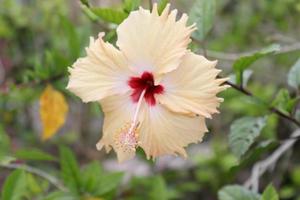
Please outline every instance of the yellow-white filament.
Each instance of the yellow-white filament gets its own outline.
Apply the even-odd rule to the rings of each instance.
[[[136,109],[135,108],[135,112],[132,122],[132,124],[128,132],[129,134],[137,127],[139,123],[138,122],[138,116],[142,102],[143,99],[146,92],[146,90],[143,90],[139,98]]]
[[[139,111],[140,113],[141,106],[146,90],[143,90],[141,94],[140,95],[139,100],[138,100],[134,115],[132,120],[131,123],[126,123],[122,129],[116,134],[115,143],[117,148],[121,148],[124,152],[131,151],[135,151],[138,145],[138,134],[137,130],[139,125],[138,117]]]

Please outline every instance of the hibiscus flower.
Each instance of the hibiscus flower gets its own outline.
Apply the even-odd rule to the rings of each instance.
[[[103,41],[104,33],[100,33],[97,40],[91,38],[89,46],[86,50],[87,56],[77,60],[69,70],[70,74],[68,89],[78,96],[85,102],[91,102],[95,101],[101,104],[104,114],[104,122],[102,139],[97,143],[97,150],[105,148],[108,153],[112,148],[116,153],[120,162],[134,157],[137,148],[142,147],[148,159],[167,154],[187,156],[184,148],[191,143],[196,143],[202,140],[204,134],[207,130],[204,118],[211,118],[212,114],[217,113],[217,108],[222,100],[215,95],[228,87],[223,84],[226,79],[217,79],[220,70],[215,68],[217,62],[208,60],[202,56],[193,53],[186,48],[191,41],[190,37],[195,28],[195,24],[187,26],[188,17],[185,13],[177,21],[177,10],[170,11],[170,6],[168,4],[160,16],[155,3],[151,12],[142,8],[132,12],[117,28],[118,39],[115,46]]]

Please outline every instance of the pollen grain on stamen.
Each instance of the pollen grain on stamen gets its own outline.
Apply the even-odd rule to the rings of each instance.
[[[128,153],[134,151],[135,151],[138,146],[139,143],[138,138],[138,124],[134,124],[134,122],[127,122],[116,134],[114,140],[115,146],[116,148]]]

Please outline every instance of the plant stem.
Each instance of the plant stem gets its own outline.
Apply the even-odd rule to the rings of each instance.
[[[300,122],[296,120],[296,119],[291,116],[284,113],[276,108],[272,106],[269,106],[268,109],[272,112],[278,115],[279,116],[284,118],[292,122],[298,126],[300,127]],[[227,84],[229,85],[236,90],[246,95],[257,99],[261,101],[262,100],[251,93],[251,92],[244,88],[235,84],[230,82],[231,81],[227,81],[223,84]],[[219,76],[218,78],[223,78]]]
[[[259,180],[260,178],[266,171],[274,166],[280,157],[294,145],[300,135],[300,129],[297,129],[296,131],[291,134],[291,138],[282,143],[270,156],[263,160],[258,162],[253,166],[251,175],[249,179],[244,183],[244,187],[251,188],[253,191],[258,192],[259,188]]]
[[[243,56],[248,56],[254,53],[256,51],[251,51],[240,53],[228,53],[216,51],[210,50],[206,50],[208,56],[218,59],[223,60],[233,61]],[[295,51],[299,51],[300,49],[300,42],[297,42],[292,44],[283,46],[281,47],[280,51],[276,52],[275,55],[282,54]],[[192,38],[193,42],[194,42],[200,46],[202,46],[202,42],[199,40],[193,37]]]

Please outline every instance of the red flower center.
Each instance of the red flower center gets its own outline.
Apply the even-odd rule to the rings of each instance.
[[[145,100],[149,105],[154,106],[156,103],[155,95],[158,94],[162,94],[164,91],[164,87],[161,85],[154,85],[154,81],[153,74],[149,72],[142,72],[144,73],[140,76],[142,77],[130,77],[128,84],[133,90],[131,94],[131,99],[132,97],[133,102],[138,102],[140,96],[143,91],[146,90],[145,94],[144,96]]]

